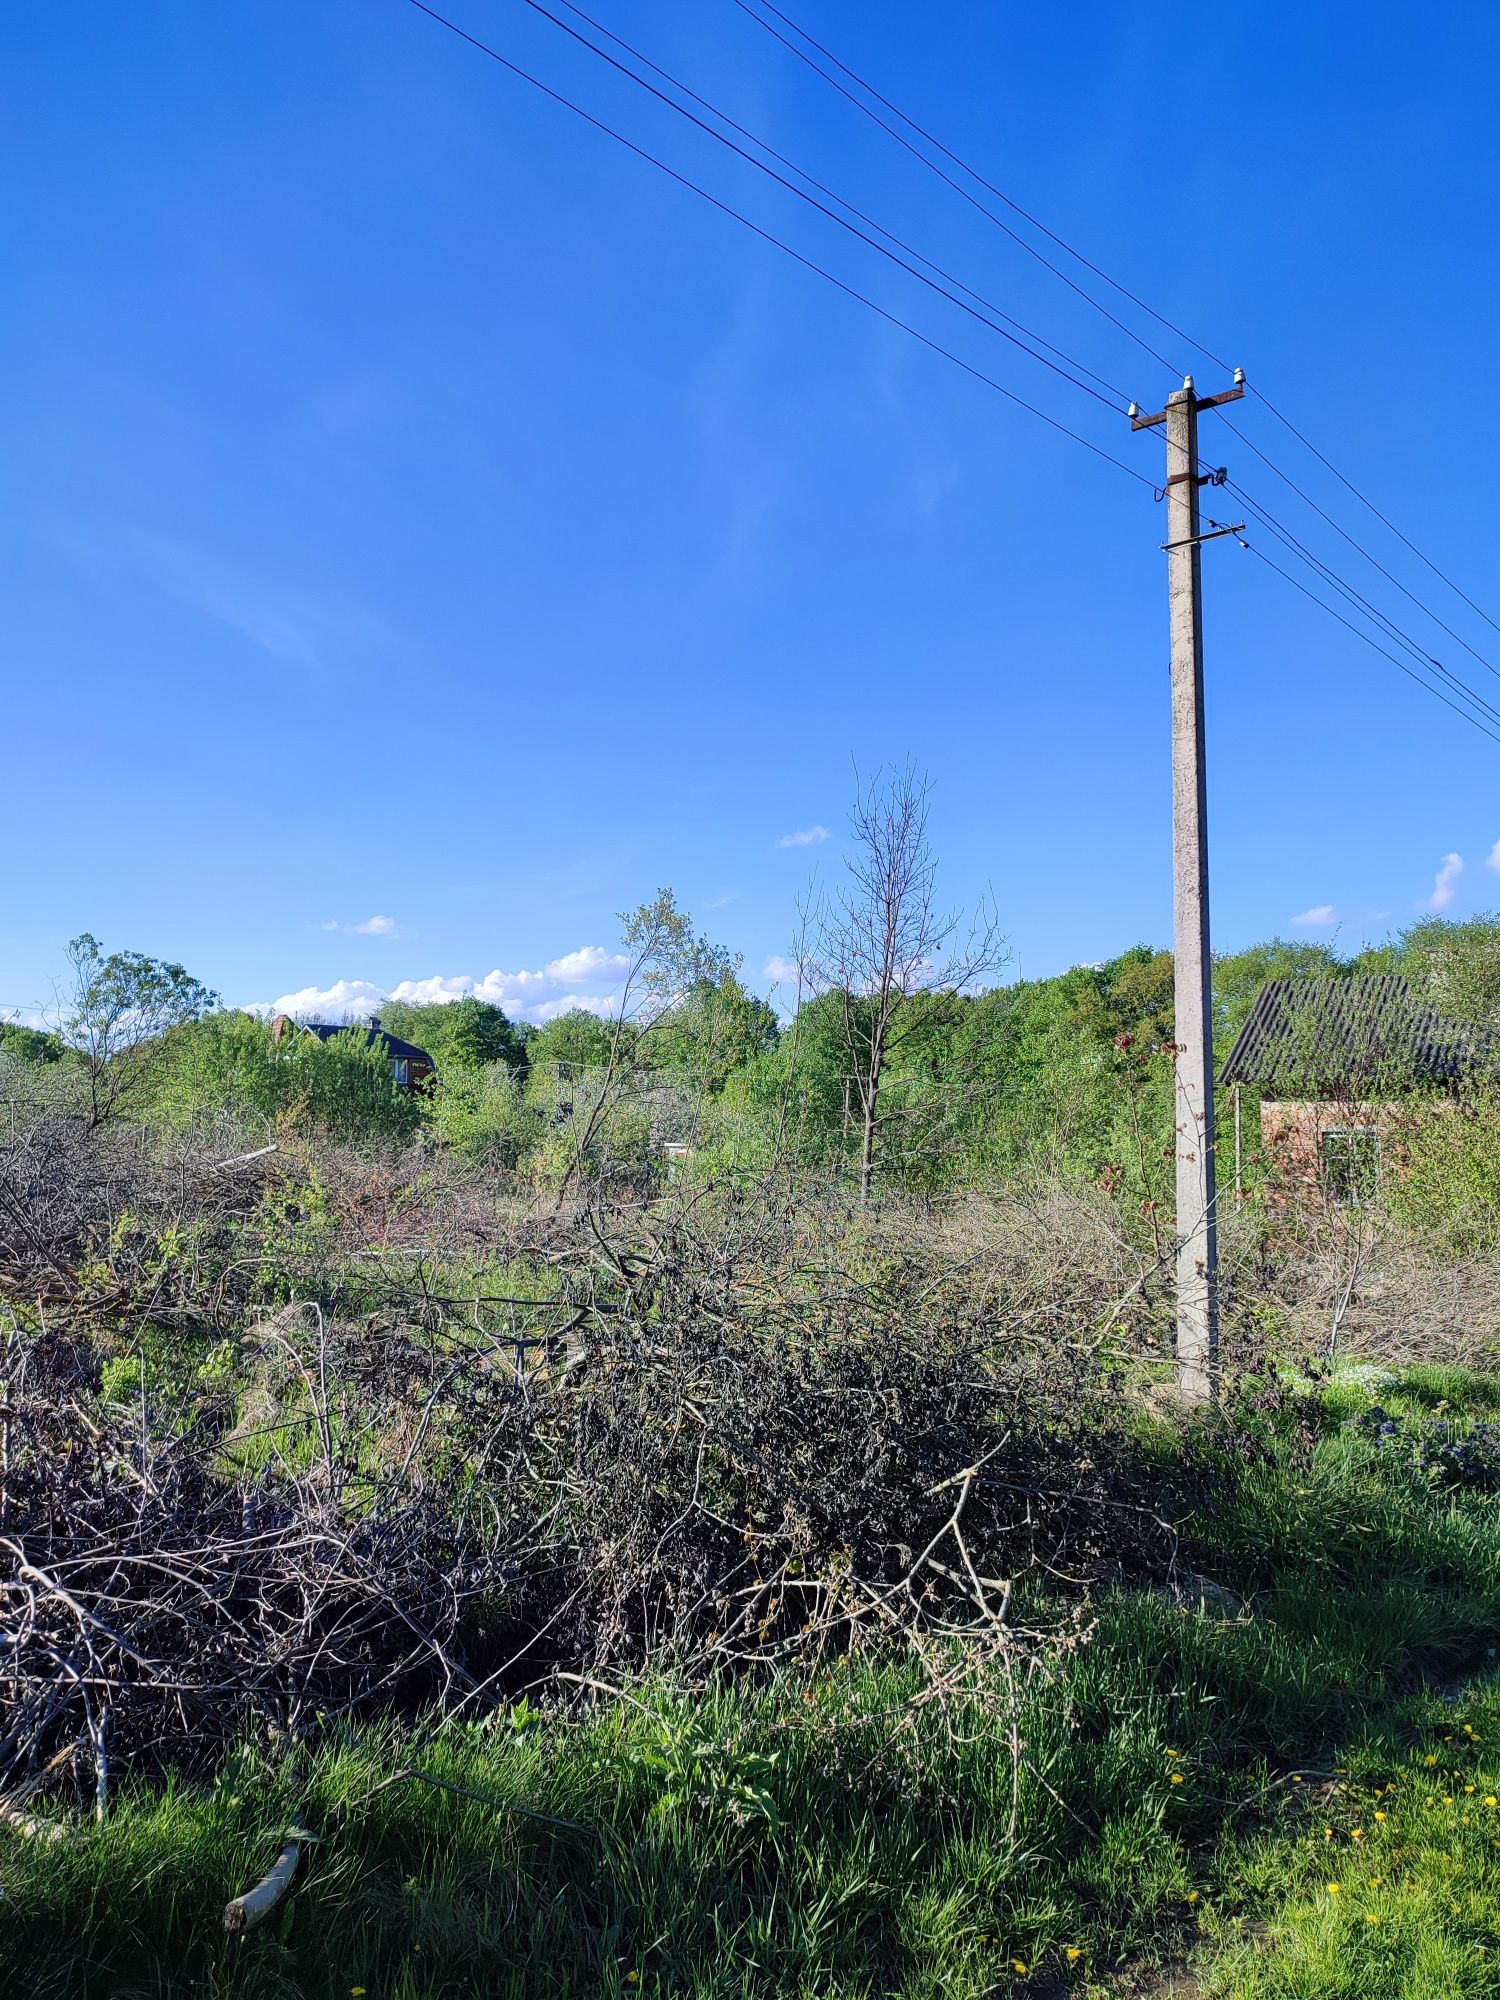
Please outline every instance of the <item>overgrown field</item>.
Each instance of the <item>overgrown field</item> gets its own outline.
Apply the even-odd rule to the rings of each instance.
[[[23,1127],[0,1163],[5,1402],[0,1743],[10,1820],[0,1822],[0,1991],[31,1995],[947,1995],[1150,1992],[1162,1966],[1229,1997],[1488,1994],[1500,1948],[1500,1694],[1486,1682],[1500,1638],[1500,1378],[1485,1367],[1496,1329],[1460,1302],[1412,1235],[1360,1239],[1354,1286],[1338,1240],[1286,1242],[1248,1212],[1231,1240],[1224,1398],[1206,1415],[1177,1408],[1164,1364],[1167,1293],[1148,1219],[1060,1182],[860,1208],[794,1178],[691,1177],[665,1190],[539,1198],[432,1154],[290,1150],[252,1160],[90,1133],[48,1112]],[[248,1937],[225,1935],[223,1906],[268,1870],[290,1832],[301,1850],[290,1892]]]

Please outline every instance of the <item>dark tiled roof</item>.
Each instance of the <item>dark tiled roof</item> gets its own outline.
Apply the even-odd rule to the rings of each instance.
[[[427,1051],[374,1025],[366,1029],[366,1046],[380,1046],[390,1058],[431,1063],[432,1059]],[[358,1027],[358,1023],[327,1023],[302,1021],[297,1023],[301,1029],[325,1042],[352,1027]]]
[[[1484,1051],[1482,1038],[1474,1028],[1445,1018],[1413,996],[1406,980],[1396,974],[1364,977],[1293,978],[1269,981],[1263,988],[1219,1076],[1222,1083],[1239,1083],[1288,1095],[1355,1094],[1373,1089],[1454,1082],[1475,1067]]]

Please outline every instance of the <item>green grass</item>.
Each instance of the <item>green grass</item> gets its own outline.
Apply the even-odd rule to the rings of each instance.
[[[1410,1697],[1419,1677],[1481,1663],[1500,1630],[1500,1499],[1482,1487],[1435,1485],[1414,1454],[1437,1420],[1456,1438],[1487,1419],[1492,1389],[1422,1372],[1372,1391],[1334,1386],[1322,1405],[1320,1436],[1279,1444],[1190,1522],[1188,1560],[1246,1595],[1244,1621],[1214,1620],[1148,1592],[1123,1593],[1101,1606],[1096,1630],[1049,1674],[1021,1678],[1016,1770],[1004,1677],[955,1711],[920,1699],[926,1683],[910,1665],[838,1664],[814,1676],[693,1696],[649,1679],[586,1711],[526,1709],[437,1733],[421,1762],[454,1785],[588,1825],[584,1836],[411,1780],[368,1795],[410,1752],[400,1732],[368,1730],[325,1740],[297,1768],[239,1752],[212,1783],[144,1784],[117,1795],[105,1826],[44,1849],[0,1827],[0,1992],[52,2000],[169,1995],[439,2000],[439,1996],[694,1996],[694,2000],[980,2000],[980,1995],[1130,1991],[1120,1967],[1207,1951],[1202,1977],[1225,2000],[1494,1992],[1500,1825],[1489,1746],[1500,1741],[1500,1693],[1476,1693],[1462,1709]],[[264,1872],[294,1818],[321,1834],[283,1910],[243,1943],[223,1937],[221,1906]],[[1375,1400],[1406,1427],[1380,1445],[1359,1420]],[[1290,1773],[1348,1766],[1338,1791]]]
[[[1456,1705],[1428,1696],[1406,1704],[1351,1743],[1342,1774],[1282,1787],[1276,1825],[1248,1842],[1225,1841],[1204,1879],[1204,1917],[1219,1946],[1205,1974],[1205,1991],[1217,2000],[1451,2000],[1500,1992],[1500,1685],[1472,1687]],[[1235,1917],[1248,1908],[1263,1914],[1251,1940],[1237,1941]]]

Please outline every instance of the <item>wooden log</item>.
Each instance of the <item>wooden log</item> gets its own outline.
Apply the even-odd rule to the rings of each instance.
[[[47,1844],[54,1844],[68,1839],[70,1830],[67,1826],[36,1817],[8,1800],[0,1798],[0,1819],[24,1837]]]
[[[289,1836],[269,1872],[253,1888],[226,1904],[223,1921],[225,1930],[232,1935],[243,1935],[263,1921],[283,1898],[290,1886],[300,1860],[302,1844],[300,1839]]]

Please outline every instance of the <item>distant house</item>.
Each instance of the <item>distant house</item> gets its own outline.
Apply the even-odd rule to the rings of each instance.
[[[425,1089],[436,1074],[436,1066],[427,1051],[392,1034],[382,1028],[378,1017],[373,1017],[366,1028],[366,1046],[378,1047],[390,1063],[394,1080],[401,1089],[414,1092]],[[304,1032],[325,1042],[359,1024],[302,1021],[281,1013],[275,1017],[272,1026],[272,1045],[279,1045],[285,1035]]]
[[[1220,1083],[1234,1088],[1236,1169],[1241,1145],[1239,1096],[1242,1085],[1259,1093],[1262,1148],[1283,1182],[1300,1182],[1330,1202],[1345,1204],[1365,1199],[1379,1184],[1387,1135],[1399,1100],[1417,1093],[1451,1092],[1490,1058],[1487,1039],[1471,1026],[1444,1018],[1414,996],[1402,976],[1281,978],[1265,984],[1220,1073]]]

